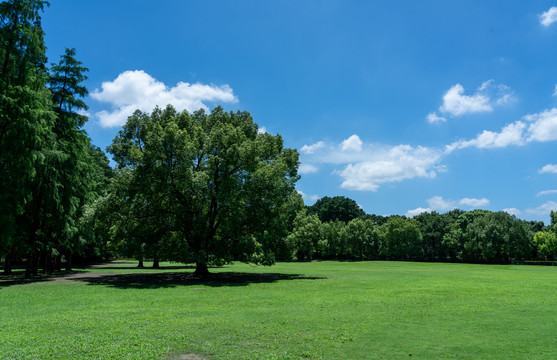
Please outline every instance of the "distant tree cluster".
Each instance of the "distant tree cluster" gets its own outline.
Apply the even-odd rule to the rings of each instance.
[[[366,215],[346,221],[323,221],[315,214],[320,212],[313,208],[314,213],[305,210],[298,213],[293,223],[294,227],[287,240],[290,250],[291,260],[305,261],[314,259],[395,260],[488,263],[521,263],[526,259],[552,259],[557,256],[556,226],[557,214],[552,212],[552,225],[546,229],[542,222],[528,222],[514,217],[505,212],[492,212],[485,210],[476,210],[468,212],[455,210],[442,214],[434,212],[420,214],[412,219],[399,216],[384,217],[373,215]],[[327,199],[324,203],[329,204],[331,200]],[[345,201],[338,199],[338,204]]]

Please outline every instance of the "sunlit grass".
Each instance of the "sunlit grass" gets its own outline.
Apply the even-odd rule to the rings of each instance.
[[[134,268],[134,264],[110,264],[108,268],[88,270],[90,278],[39,282],[6,286],[9,282],[0,283],[0,359],[153,359],[192,354],[213,359],[380,359],[403,358],[436,359],[557,359],[557,267],[525,266],[500,266],[389,262],[314,262],[309,263],[282,263],[272,267],[255,267],[239,264],[210,270],[214,273],[226,273],[215,280],[195,280],[187,276],[191,269],[140,270]],[[125,277],[92,277],[101,275],[136,273]]]

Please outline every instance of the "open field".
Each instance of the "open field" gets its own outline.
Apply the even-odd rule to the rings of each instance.
[[[217,276],[208,280],[193,279],[189,274],[193,270],[183,267],[164,268],[158,271],[133,269],[134,263],[112,263],[104,267],[78,272],[71,278],[56,277],[47,281],[17,282],[12,278],[0,277],[0,359],[229,359],[383,359],[557,359],[557,267],[527,266],[495,266],[460,264],[386,262],[314,262],[309,263],[281,263],[269,268],[238,264],[210,270]]]

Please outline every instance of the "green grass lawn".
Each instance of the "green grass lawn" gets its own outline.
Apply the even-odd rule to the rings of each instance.
[[[106,268],[88,270],[77,279],[19,283],[0,277],[0,359],[305,359],[557,359],[557,267],[387,262],[313,262],[309,263],[281,263],[271,267],[254,267],[238,264],[210,270],[222,274],[211,280],[195,280],[190,277],[191,269],[136,270],[129,264],[111,264]]]

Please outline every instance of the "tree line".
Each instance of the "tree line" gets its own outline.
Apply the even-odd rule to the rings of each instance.
[[[521,263],[528,259],[551,260],[557,257],[557,212],[551,212],[551,225],[546,227],[542,221],[527,221],[519,219],[505,212],[493,212],[485,210],[462,211],[457,209],[441,214],[434,212],[423,213],[412,218],[401,216],[381,216],[364,214],[355,201],[344,197],[326,197],[321,199],[314,205],[299,212],[294,220],[293,229],[286,241],[292,250],[291,260],[333,259],[356,260],[402,260],[448,262],[496,263],[500,264]]]
[[[10,0],[0,3],[0,196],[0,261],[5,273],[10,273],[14,265],[25,265],[26,277],[70,267],[75,260],[98,260],[119,257],[136,258],[142,267],[145,259],[152,260],[155,268],[161,260],[196,264],[196,274],[206,275],[209,266],[238,261],[268,265],[278,261],[307,261],[315,259],[445,261],[494,263],[519,263],[527,259],[553,259],[557,254],[557,215],[551,212],[552,222],[548,228],[541,222],[527,222],[503,212],[453,210],[444,214],[426,213],[411,219],[401,216],[388,217],[366,214],[353,200],[343,197],[324,197],[308,208],[294,187],[298,179],[299,153],[284,146],[282,137],[261,131],[247,111],[227,112],[218,106],[211,111],[180,112],[170,106],[147,113],[135,111],[107,149],[116,165],[111,167],[105,153],[93,145],[84,129],[87,90],[83,85],[88,69],[78,60],[74,49],[66,49],[57,63],[47,64],[40,14],[49,3],[39,0]]]

